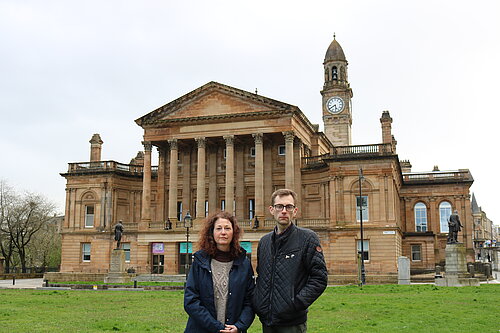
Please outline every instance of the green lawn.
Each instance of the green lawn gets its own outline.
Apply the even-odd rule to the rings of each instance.
[[[308,324],[308,331],[312,333],[323,332],[500,332],[500,285],[482,285],[478,287],[447,288],[428,285],[399,286],[395,285],[381,285],[360,287],[354,286],[329,287],[310,309]],[[187,317],[183,310],[183,291],[47,291],[2,289],[0,293],[0,332],[104,332],[109,331],[132,332],[183,332]],[[260,332],[260,324],[256,318],[249,332]]]

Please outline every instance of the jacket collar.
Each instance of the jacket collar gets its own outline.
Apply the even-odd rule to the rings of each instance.
[[[286,241],[287,238],[297,229],[296,225],[292,222],[290,225],[283,233],[279,234],[277,232],[277,227],[274,228],[273,235],[273,240],[276,241]]]
[[[209,270],[210,270],[210,262],[212,258],[210,257],[208,253],[203,250],[199,250],[193,255],[194,259],[195,260],[199,261],[199,264],[203,267]],[[237,266],[243,263],[244,260],[246,256],[246,252],[243,248],[239,248],[241,249],[241,253],[240,254],[237,258],[233,260],[233,266]]]

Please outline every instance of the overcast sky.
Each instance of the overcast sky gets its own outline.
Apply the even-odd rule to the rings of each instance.
[[[1,117],[0,146],[1,154],[0,177],[16,189],[42,193],[57,204],[60,212],[64,211],[65,179],[58,174],[67,170],[67,163],[89,161],[91,134],[99,132],[104,142],[102,158],[127,163],[141,148],[142,130],[133,120],[210,81],[215,81],[265,96],[298,106],[313,123],[321,124],[321,91],[323,82],[323,60],[334,33],[348,60],[349,80],[354,93],[352,134],[353,144],[381,143],[380,117],[383,110],[390,110],[399,158],[410,160],[414,171],[431,171],[436,164],[442,170],[470,169],[475,181],[472,187],[480,206],[495,223],[500,223],[497,199],[500,182],[496,173],[499,159],[498,104],[500,69],[500,1],[421,1],[255,1],[219,0],[205,1],[126,1],[122,0],[38,1],[0,0],[0,107]]]

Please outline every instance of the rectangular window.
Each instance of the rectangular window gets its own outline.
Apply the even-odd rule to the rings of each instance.
[[[362,257],[364,261],[369,261],[370,256],[369,255],[369,240],[363,240],[363,249],[361,249],[361,241],[359,240],[357,240],[357,253],[361,253],[362,251]]]
[[[250,157],[255,157],[256,155],[255,147],[251,147],[250,150]]]
[[[125,253],[125,260],[126,262],[130,262],[130,243],[122,243],[121,246]]]
[[[285,145],[279,145],[278,148],[278,155],[283,156],[284,156],[286,152],[286,148]]]
[[[255,199],[249,199],[249,219],[253,219],[255,215]]]
[[[86,205],[85,208],[85,228],[92,228],[94,225],[94,205]]]
[[[221,210],[224,211],[225,209],[225,200],[223,200],[225,199],[221,200]]]
[[[225,149],[224,147],[223,154],[223,159],[226,159],[227,153],[226,147]]]
[[[208,203],[208,200],[206,200],[205,203],[205,217],[209,216],[208,215],[209,209]]]
[[[357,222],[361,222],[360,210],[360,206],[361,206],[363,222],[365,222],[369,220],[368,207],[368,196],[356,196],[356,216]]]
[[[91,244],[89,243],[82,243],[82,261],[86,262],[90,262],[91,258]]]
[[[182,221],[182,210],[183,208],[182,201],[178,201],[177,204],[177,217],[178,221]]]
[[[411,255],[412,261],[421,261],[421,245],[411,245]]]

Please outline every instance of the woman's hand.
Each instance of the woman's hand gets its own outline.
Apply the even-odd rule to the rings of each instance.
[[[238,328],[234,325],[225,325],[225,329],[224,330],[220,330],[221,333],[238,333]]]

